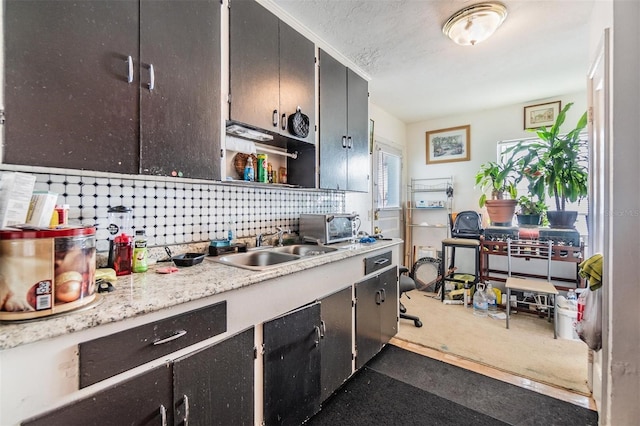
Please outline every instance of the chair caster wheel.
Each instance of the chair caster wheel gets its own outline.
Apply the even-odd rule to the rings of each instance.
[[[419,328],[423,326],[423,323],[419,320],[415,320],[414,323],[415,327]]]
[[[402,312],[403,314],[407,312],[407,310],[404,306],[400,306],[399,310],[401,314]]]

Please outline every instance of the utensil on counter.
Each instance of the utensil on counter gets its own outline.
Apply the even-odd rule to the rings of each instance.
[[[169,247],[165,246],[165,251],[169,257],[169,261],[171,262],[171,265],[167,267],[162,267],[157,269],[156,271],[157,273],[166,274],[170,274],[174,272],[178,272],[178,269],[174,261],[174,259],[171,251]]]

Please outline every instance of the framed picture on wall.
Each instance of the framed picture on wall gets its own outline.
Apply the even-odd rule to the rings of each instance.
[[[561,110],[561,101],[556,101],[548,103],[528,106],[524,107],[524,129],[536,129],[542,127],[552,126]]]
[[[470,125],[460,126],[426,132],[426,164],[432,164],[463,161],[470,161]]]

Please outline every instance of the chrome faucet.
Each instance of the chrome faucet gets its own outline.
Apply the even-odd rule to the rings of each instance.
[[[256,247],[261,247],[263,242],[263,237],[262,233],[258,233],[256,236]]]
[[[276,227],[277,233],[278,242],[278,246],[283,246],[283,236],[285,233],[290,234],[291,232],[290,230],[281,228],[280,227]]]

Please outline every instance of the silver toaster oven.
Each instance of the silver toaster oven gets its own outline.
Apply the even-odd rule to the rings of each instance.
[[[299,224],[299,234],[304,241],[317,242],[324,244],[328,244],[352,240],[356,236],[357,230],[358,215],[354,214],[335,213],[333,214],[301,214]]]

